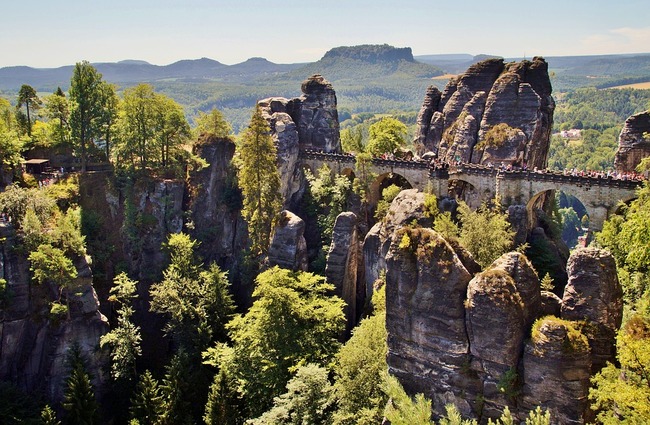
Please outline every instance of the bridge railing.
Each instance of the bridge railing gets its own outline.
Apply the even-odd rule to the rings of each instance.
[[[593,186],[613,187],[627,189],[635,189],[643,184],[643,180],[628,179],[628,180],[609,177],[593,176],[580,176],[568,175],[562,172],[552,171],[509,170],[480,164],[464,163],[444,167],[436,166],[428,161],[372,158],[372,164],[379,167],[390,167],[394,169],[415,169],[428,170],[428,178],[448,179],[451,175],[466,174],[511,179],[530,180],[569,184],[580,186],[584,185],[588,187]],[[353,164],[355,160],[355,156],[351,154],[326,153],[321,151],[304,149],[300,151],[300,159],[317,160],[328,162],[348,163]]]

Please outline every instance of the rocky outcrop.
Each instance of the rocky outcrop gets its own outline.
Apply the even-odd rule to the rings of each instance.
[[[531,340],[526,343],[523,361],[522,410],[531,410],[539,406],[551,412],[551,423],[564,424],[583,424],[585,414],[588,409],[588,394],[591,363],[587,339],[574,326],[571,322],[563,321],[553,317],[548,317],[537,322],[532,332]]]
[[[271,129],[271,133],[278,150],[278,165],[281,177],[281,190],[286,208],[295,209],[306,188],[306,182],[298,162],[298,156],[300,149],[313,149],[326,152],[341,153],[338,115],[336,94],[331,84],[320,75],[313,75],[302,83],[302,96],[290,99],[275,97],[259,100],[258,104]]]
[[[363,243],[363,252],[365,276],[366,299],[371,299],[373,284],[378,278],[381,272],[386,270],[386,256],[391,243],[392,236],[402,227],[416,223],[421,226],[429,228],[432,224],[432,219],[425,216],[424,193],[414,189],[402,190],[393,201],[384,220],[375,224],[367,234]]]
[[[275,227],[270,247],[268,253],[268,261],[271,266],[277,265],[282,268],[289,269],[295,271],[299,270],[306,271],[308,266],[307,253],[307,247],[304,235],[305,224],[302,219],[289,211],[284,211],[280,212],[280,217]]]
[[[358,317],[357,308],[363,306],[365,295],[365,289],[361,291],[356,290],[359,275],[361,252],[357,224],[358,220],[356,215],[351,212],[343,212],[335,220],[331,243],[327,258],[325,273],[328,282],[335,286],[335,293],[346,302],[346,317],[349,330],[355,326]]]
[[[634,172],[636,167],[642,159],[650,155],[650,110],[630,116],[626,121],[623,128],[619,136],[618,147],[614,161],[616,170],[623,173],[630,172]]]
[[[411,214],[419,210],[417,192],[402,191],[404,209],[393,203],[395,223],[389,217],[372,231],[364,242],[380,253],[386,240],[390,241],[386,256],[386,325],[388,333],[388,371],[395,375],[410,394],[421,392],[432,399],[434,411],[443,415],[445,404],[454,403],[464,416],[477,418],[483,423],[489,418],[499,417],[506,405],[519,421],[538,405],[550,411],[553,423],[584,423],[589,416],[588,395],[589,379],[598,369],[591,366],[612,359],[615,336],[622,313],[622,294],[616,278],[616,266],[610,255],[598,249],[577,250],[571,258],[568,269],[569,281],[562,300],[552,293],[540,290],[540,281],[529,260],[519,252],[506,253],[492,263],[485,271],[474,273],[469,271],[473,262],[471,256],[455,247],[430,228],[419,227],[413,220],[405,220],[407,211]],[[382,237],[382,232],[399,222],[389,239]]]
[[[27,259],[16,246],[16,238],[11,227],[1,226],[0,232],[3,242],[0,246],[0,278],[5,279],[7,283],[5,298],[0,308],[0,381],[8,381],[29,394],[44,393],[53,406],[63,399],[64,383],[70,371],[66,362],[70,348],[74,345],[78,346],[87,366],[97,397],[102,398],[107,380],[104,374],[109,360],[99,348],[99,338],[109,330],[107,320],[99,311],[99,302],[92,284],[92,274],[86,257],[78,257],[74,263],[79,276],[74,283],[75,291],[63,291],[60,301],[69,307],[69,315],[56,316],[50,312],[51,302],[59,300],[60,289],[50,281],[38,286],[32,282],[28,271],[29,265]]]
[[[190,235],[201,243],[198,246],[198,252],[205,263],[215,262],[226,270],[232,269],[238,259],[238,254],[245,246],[247,235],[246,227],[240,215],[241,203],[241,194],[236,182],[236,171],[230,163],[235,153],[235,145],[233,141],[227,138],[221,138],[211,135],[202,135],[195,147],[195,154],[203,159],[208,163],[208,167],[191,173],[188,182],[187,202],[192,224],[188,230]]]
[[[421,228],[403,228],[393,235],[386,258],[387,267],[386,280],[386,324],[389,350],[387,358],[390,373],[398,377],[409,393],[421,392],[432,399],[435,410],[442,412],[445,404],[452,402],[466,415],[472,412],[477,390],[468,393],[467,388],[477,384],[465,371],[468,361],[469,345],[465,321],[464,301],[471,276],[460,261],[451,246],[438,234],[431,229]]]
[[[543,58],[536,57],[532,60],[515,63],[504,63],[503,59],[489,59],[473,65],[462,75],[451,80],[441,94],[432,87],[428,89],[418,117],[418,124],[415,139],[419,153],[426,151],[436,152],[443,161],[459,161],[485,164],[489,162],[521,165],[525,163],[531,168],[535,167],[544,168],[549,147],[553,113],[555,105],[552,96],[547,64]],[[496,136],[491,129],[502,122],[511,130]]]
[[[561,310],[561,318],[576,321],[585,320],[590,324],[583,329],[591,348],[591,361],[594,373],[599,371],[608,362],[614,361],[616,352],[615,341],[616,333],[620,327],[622,321],[623,303],[623,292],[618,280],[614,258],[609,252],[594,248],[583,248],[576,251],[570,256],[567,267],[569,279],[564,291]]]

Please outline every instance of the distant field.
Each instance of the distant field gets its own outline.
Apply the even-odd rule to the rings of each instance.
[[[449,79],[458,76],[455,74],[443,74],[445,75],[435,76],[437,77],[432,77],[433,80],[447,80]]]
[[[612,87],[610,88],[617,89],[624,89],[628,88],[637,89],[641,89],[645,90],[646,89],[650,89],[650,81],[646,82],[623,85]]]

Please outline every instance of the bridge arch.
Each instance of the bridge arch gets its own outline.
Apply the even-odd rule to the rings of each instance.
[[[389,172],[378,175],[371,184],[369,190],[368,202],[371,209],[374,209],[381,198],[383,189],[384,189],[393,184],[397,185],[403,189],[410,189],[414,186],[405,177],[400,174],[392,172]]]

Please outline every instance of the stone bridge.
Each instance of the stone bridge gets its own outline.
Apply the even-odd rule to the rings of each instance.
[[[394,182],[401,182],[401,186],[427,190],[439,197],[448,196],[456,196],[462,190],[469,205],[475,207],[498,196],[504,206],[519,204],[526,205],[529,211],[544,194],[559,190],[572,195],[582,202],[588,214],[591,230],[600,230],[607,218],[616,213],[621,202],[628,202],[636,198],[636,190],[642,183],[642,181],[567,175],[555,172],[508,171],[476,164],[464,164],[446,169],[436,168],[426,161],[389,160],[376,158],[371,161],[369,172],[374,174],[369,203],[373,206],[379,199],[382,189]],[[327,164],[333,172],[348,175],[355,175],[355,156],[304,150],[300,152],[301,163],[315,173],[323,164]]]

